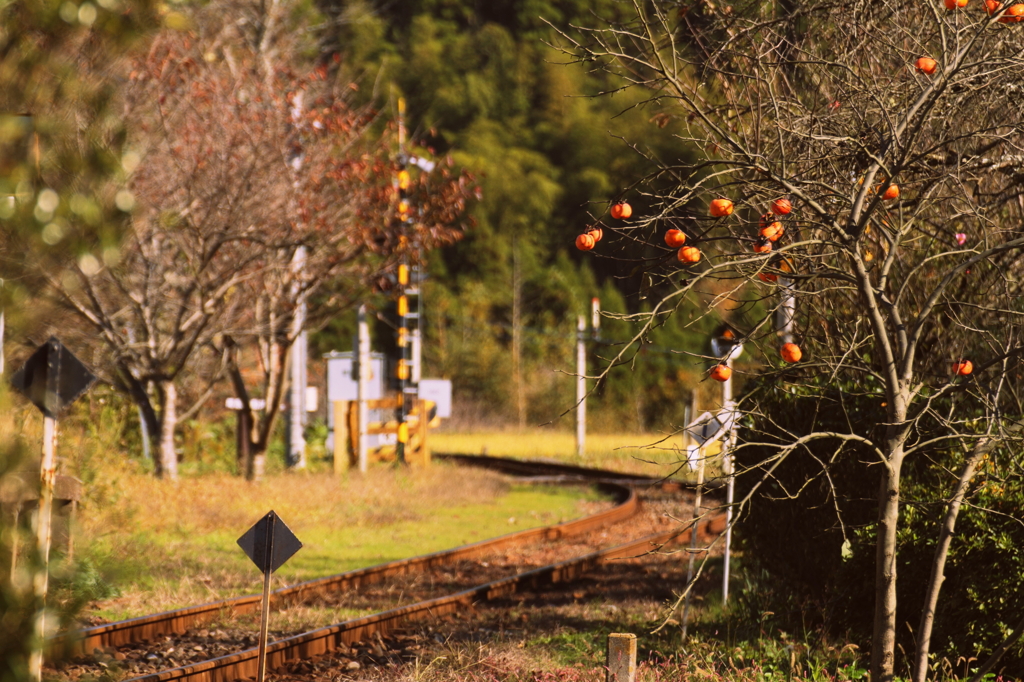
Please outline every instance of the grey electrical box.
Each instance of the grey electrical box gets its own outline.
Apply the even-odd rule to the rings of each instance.
[[[418,398],[433,401],[437,407],[437,416],[441,418],[450,418],[452,405],[452,384],[450,380],[438,379],[421,379],[418,385]]]
[[[331,352],[323,356],[327,363],[327,398],[329,402],[348,400],[356,400],[358,388],[354,368],[353,352]],[[374,400],[383,398],[385,393],[386,373],[386,359],[384,353],[370,353],[370,375],[368,383],[366,399]]]

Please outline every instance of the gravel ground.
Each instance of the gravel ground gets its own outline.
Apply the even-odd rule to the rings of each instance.
[[[452,647],[474,646],[479,654],[484,648],[522,654],[528,643],[553,627],[557,631],[568,620],[595,631],[640,609],[648,620],[656,616],[661,606],[685,580],[685,560],[683,554],[658,554],[607,563],[570,585],[556,585],[538,592],[525,592],[470,608],[452,618],[423,621],[385,637],[377,637],[311,660],[291,662],[270,677],[276,682],[323,680],[395,679],[409,679],[422,666],[452,659]],[[627,521],[557,543],[543,542],[487,555],[421,573],[402,576],[357,591],[316,594],[303,608],[338,616],[331,623],[456,592],[486,582],[623,543],[677,526],[674,519],[689,513],[683,494],[641,489],[642,512]],[[95,650],[91,656],[68,661],[46,671],[49,678],[69,682],[91,679],[107,682],[150,673],[240,651],[256,645],[255,623],[227,620],[215,627],[115,649]],[[307,628],[274,630],[272,621],[271,639],[296,634]],[[278,610],[273,618],[288,620],[288,614]],[[588,514],[608,505],[594,502]]]

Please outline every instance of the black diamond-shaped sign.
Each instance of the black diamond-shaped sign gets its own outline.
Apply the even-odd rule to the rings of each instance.
[[[96,376],[55,337],[51,337],[48,341],[41,345],[17,372],[11,377],[10,382],[13,387],[22,393],[48,417],[55,418],[63,408],[71,404],[95,382]]]
[[[277,514],[271,510],[236,541],[238,545],[262,572],[274,572],[296,553],[303,545]]]

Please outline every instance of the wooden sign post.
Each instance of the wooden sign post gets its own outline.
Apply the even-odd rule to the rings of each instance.
[[[29,662],[30,679],[40,681],[42,673],[43,643],[45,635],[45,603],[48,586],[48,570],[51,539],[51,524],[56,467],[57,418],[62,409],[72,403],[93,384],[96,378],[57,338],[52,337],[34,352],[25,363],[11,378],[11,385],[27,397],[44,415],[40,480],[40,491],[37,527],[37,549],[40,562],[33,579],[33,591],[36,602],[35,636],[36,640]]]

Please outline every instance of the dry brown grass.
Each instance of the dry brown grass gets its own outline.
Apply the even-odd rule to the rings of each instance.
[[[685,476],[688,472],[679,470],[680,463],[684,456],[682,449],[682,436],[677,434],[588,434],[586,438],[586,453],[584,457],[577,456],[574,433],[549,429],[529,429],[524,431],[506,430],[487,430],[454,433],[442,431],[431,434],[431,446],[434,451],[444,453],[503,456],[525,459],[547,458],[580,465],[598,467],[655,477],[674,475]]]

